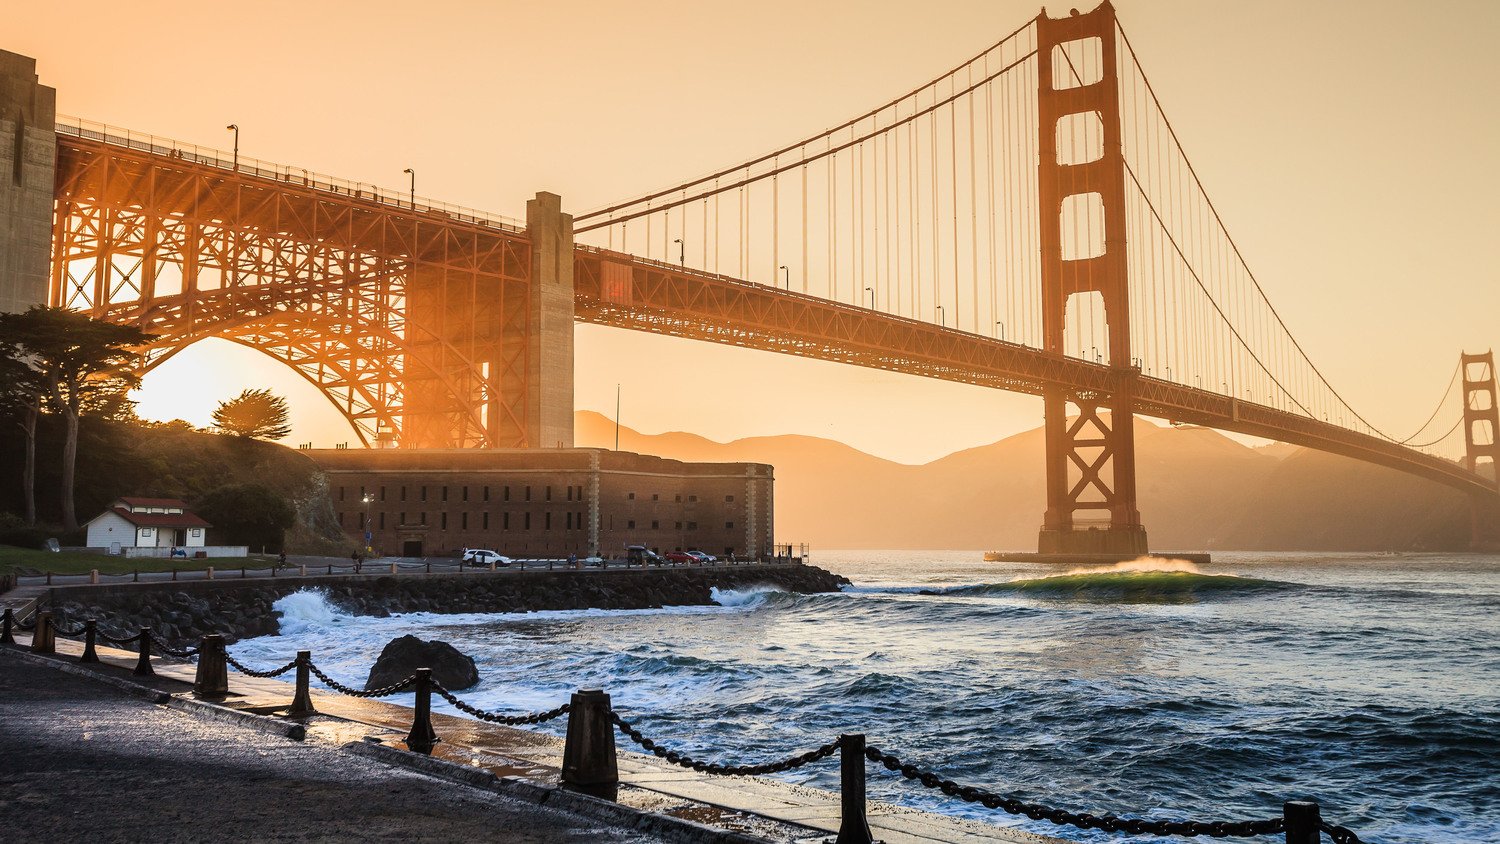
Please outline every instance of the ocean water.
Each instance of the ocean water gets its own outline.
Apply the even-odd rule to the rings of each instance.
[[[872,744],[960,781],[1067,809],[1158,818],[1247,819],[1277,816],[1283,799],[1317,798],[1328,820],[1350,826],[1368,842],[1500,842],[1500,557],[1469,555],[1222,554],[1202,568],[1161,559],[1096,570],[980,562],[978,552],[823,552],[814,561],[855,581],[843,594],[802,596],[761,589],[716,594],[721,606],[632,611],[586,611],[493,615],[408,614],[382,619],[349,616],[313,592],[283,598],[281,635],[238,643],[231,652],[260,667],[281,664],[303,647],[335,678],[358,686],[386,641],[405,632],[449,641],[476,659],[483,681],[462,696],[472,704],[510,712],[551,708],[578,687],[605,687],[622,715],[668,746],[734,765],[765,760],[821,744],[841,732],[865,732]],[[1010,823],[1008,816],[933,793],[871,766],[870,797],[944,813]],[[824,763],[781,775],[787,780],[836,790],[837,763]],[[1025,828],[1083,841],[1128,839],[1026,821]]]

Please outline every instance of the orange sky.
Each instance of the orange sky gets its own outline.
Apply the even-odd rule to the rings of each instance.
[[[204,145],[228,147],[227,122],[241,125],[243,154],[398,189],[415,167],[419,194],[518,217],[536,190],[557,191],[571,210],[595,207],[734,162],[832,125],[946,70],[1036,14],[1036,2],[859,2],[405,3],[365,2],[186,4],[179,2],[12,4],[0,47],[36,57],[44,83],[57,87],[60,112]],[[1426,419],[1460,352],[1493,346],[1500,295],[1488,249],[1500,227],[1499,117],[1492,105],[1500,90],[1500,4],[1489,2],[1198,2],[1119,0],[1119,15],[1200,174],[1257,276],[1315,362],[1366,417],[1388,430],[1409,431]],[[919,461],[1040,424],[1040,400],[995,391],[597,327],[578,327],[577,405],[613,414],[616,382],[624,385],[624,422],[642,431],[689,430],[718,439],[786,431],[828,436],[896,460]],[[210,340],[186,351],[148,377],[141,414],[205,424],[214,404],[248,386],[266,386],[294,398],[294,441],[327,445],[355,438],[316,392],[280,364],[249,350]]]

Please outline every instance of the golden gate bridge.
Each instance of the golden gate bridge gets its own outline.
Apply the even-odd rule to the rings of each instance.
[[[1400,436],[1372,425],[1323,375],[1269,299],[1195,170],[1111,5],[1089,12],[1037,17],[933,80],[816,136],[646,195],[569,216],[556,195],[537,194],[524,222],[83,121],[57,122],[50,303],[152,330],[148,369],[206,336],[239,341],[287,363],[332,399],[366,445],[412,447],[547,447],[572,445],[572,326],[580,321],[784,353],[1039,395],[1045,404],[1047,500],[1039,544],[1043,552],[1133,554],[1148,551],[1136,502],[1133,416],[1144,415],[1294,443],[1398,469],[1462,490],[1474,501],[1476,541],[1488,541],[1500,504],[1494,479],[1496,407],[1492,356],[1463,354],[1432,417],[1416,432]],[[1462,429],[1463,463],[1441,456]]]

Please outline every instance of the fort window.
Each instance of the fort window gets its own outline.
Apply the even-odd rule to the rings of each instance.
[[[734,529],[734,522],[730,521],[725,523],[725,529]]]
[[[425,510],[420,513],[420,524],[424,526],[427,525],[427,514]]]
[[[341,486],[338,489],[338,500],[342,502],[345,500],[345,487]]]
[[[697,495],[689,495],[688,499],[690,503],[692,502],[696,502],[698,499]]]
[[[681,531],[683,527],[683,523],[680,521],[676,521],[674,530]]]
[[[379,501],[384,502],[386,499],[386,487],[382,485],[379,489]]]
[[[489,529],[489,512],[485,511],[482,515],[482,527],[485,531]]]
[[[531,529],[531,512],[524,513],[524,529],[528,531]]]
[[[627,528],[632,530],[636,528],[636,522],[633,520],[629,520],[627,523]]]
[[[449,499],[449,489],[445,484],[441,489],[441,500],[446,503]]]
[[[468,529],[468,512],[462,512],[460,520],[460,528],[464,530]]]
[[[727,502],[733,502],[736,498],[732,495],[726,495],[724,500]]]
[[[424,484],[420,488],[420,500],[424,502],[427,500],[427,488]]]
[[[461,500],[465,502],[469,501],[469,488],[465,485],[461,487]]]
[[[545,500],[550,502],[552,499],[552,488],[549,484],[545,488]]]
[[[407,488],[405,485],[401,485],[399,495],[401,501],[407,501]]]
[[[653,530],[659,529],[659,522],[656,520],[652,520],[651,526]]]
[[[524,488],[524,498],[527,502],[532,500],[532,489],[529,485]]]
[[[567,499],[565,500],[571,501],[573,500],[574,488],[571,484],[567,488]]]
[[[549,511],[544,514],[544,530],[549,531],[551,530],[552,517],[552,513]]]
[[[507,485],[503,487],[503,501],[510,501],[511,499],[510,487]]]
[[[445,509],[440,515],[440,529],[446,530],[448,526],[448,513]]]
[[[635,492],[630,492],[626,494],[628,500],[633,500],[637,497]]]
[[[510,513],[506,511],[503,515],[502,525],[502,529],[507,531],[510,530]]]
[[[378,514],[379,528],[380,529],[384,530],[386,526],[385,521],[386,513],[383,511]]]
[[[490,501],[490,488],[487,484],[482,487],[482,499],[485,503]]]
[[[573,530],[573,514],[570,512],[566,514],[566,530],[570,531]]]
[[[682,502],[682,498],[681,494],[677,494],[675,497],[675,502],[679,503]]]
[[[687,524],[687,530],[692,531],[697,530],[697,523],[690,520]]]
[[[660,494],[653,493],[652,496],[652,500],[654,501],[658,501],[660,496],[658,495]]]

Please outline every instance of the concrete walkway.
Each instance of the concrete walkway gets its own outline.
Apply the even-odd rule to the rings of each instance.
[[[390,767],[319,742],[299,742],[206,720],[146,702],[97,681],[2,656],[0,682],[0,825],[9,840],[198,842],[203,841],[491,841],[548,844],[555,842],[645,842],[641,835],[466,786]]]

